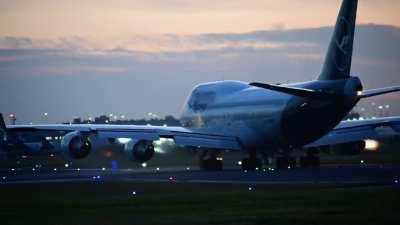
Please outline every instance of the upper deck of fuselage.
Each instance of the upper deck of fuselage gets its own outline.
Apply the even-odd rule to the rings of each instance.
[[[278,109],[285,105],[286,101],[290,96],[274,91],[267,90],[252,86],[245,82],[237,81],[218,81],[207,83],[197,85],[192,91],[183,107],[182,118],[197,116],[201,115],[202,116],[222,114],[238,112],[242,113],[243,111],[254,110],[256,107],[265,109],[270,108]]]

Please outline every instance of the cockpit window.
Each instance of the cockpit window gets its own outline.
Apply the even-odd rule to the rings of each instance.
[[[190,99],[188,104],[191,109],[195,112],[201,112],[205,110],[206,110],[207,106],[214,101],[216,96],[215,92],[207,91],[194,91],[192,94],[191,99]]]

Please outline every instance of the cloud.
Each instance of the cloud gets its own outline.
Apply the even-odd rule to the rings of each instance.
[[[17,112],[26,121],[35,120],[42,110],[53,111],[54,121],[63,121],[78,115],[96,115],[109,112],[120,112],[133,117],[140,117],[151,111],[161,115],[170,114],[178,115],[183,102],[193,86],[198,83],[226,79],[267,82],[294,82],[314,79],[319,73],[332,30],[331,27],[304,29],[283,29],[242,33],[205,34],[197,35],[168,35],[134,36],[130,38],[103,42],[99,42],[79,37],[66,38],[50,40],[39,40],[28,38],[4,37],[0,38],[0,107],[5,112]],[[374,88],[400,84],[399,72],[400,44],[400,29],[396,27],[368,24],[357,27],[352,73],[362,78],[365,88]]]

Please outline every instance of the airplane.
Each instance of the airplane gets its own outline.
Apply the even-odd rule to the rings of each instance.
[[[0,143],[3,149],[11,150],[24,147],[27,151],[44,152],[59,149],[74,159],[85,158],[93,149],[93,141],[101,139],[113,142],[124,139],[124,151],[131,160],[141,163],[149,161],[155,153],[153,142],[161,138],[172,138],[177,145],[185,146],[189,149],[206,149],[200,160],[200,168],[207,170],[222,170],[222,161],[217,159],[222,150],[243,151],[249,155],[242,160],[242,170],[254,170],[262,167],[262,158],[266,155],[276,154],[276,167],[283,169],[297,166],[296,159],[292,156],[293,151],[300,149],[306,154],[299,159],[301,167],[320,167],[319,152],[327,148],[344,145],[351,152],[361,152],[365,145],[363,140],[377,137],[376,129],[380,127],[390,127],[395,133],[400,133],[400,117],[373,119],[358,121],[342,121],[345,117],[361,99],[393,92],[400,92],[400,86],[368,90],[364,90],[360,78],[351,75],[352,56],[358,0],[343,0],[334,30],[321,72],[315,80],[300,83],[282,84],[268,84],[256,82],[222,81],[200,84],[193,89],[185,103],[181,117],[182,127],[170,127],[156,126],[75,124],[71,125],[60,124],[46,125],[5,125],[3,119],[0,125],[3,138]],[[49,133],[54,136],[59,136],[59,146],[46,138]],[[32,144],[25,136],[36,136],[36,142]]]

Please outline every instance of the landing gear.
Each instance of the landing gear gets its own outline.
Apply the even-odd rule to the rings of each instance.
[[[242,170],[245,171],[253,171],[257,170],[262,169],[263,165],[263,163],[262,159],[257,157],[257,151],[253,149],[249,150],[248,151],[249,157],[247,158],[242,159]]]
[[[242,170],[245,171],[254,171],[260,169],[262,169],[263,164],[261,159],[259,158],[254,157],[250,157],[242,160]]]
[[[288,155],[284,155],[286,156],[281,156],[276,158],[276,168],[279,169],[287,169],[296,168],[296,160],[295,158]]]
[[[219,150],[206,150],[201,153],[199,158],[200,170],[209,171],[219,171],[223,170],[223,160],[220,158],[218,156],[220,152]]]

